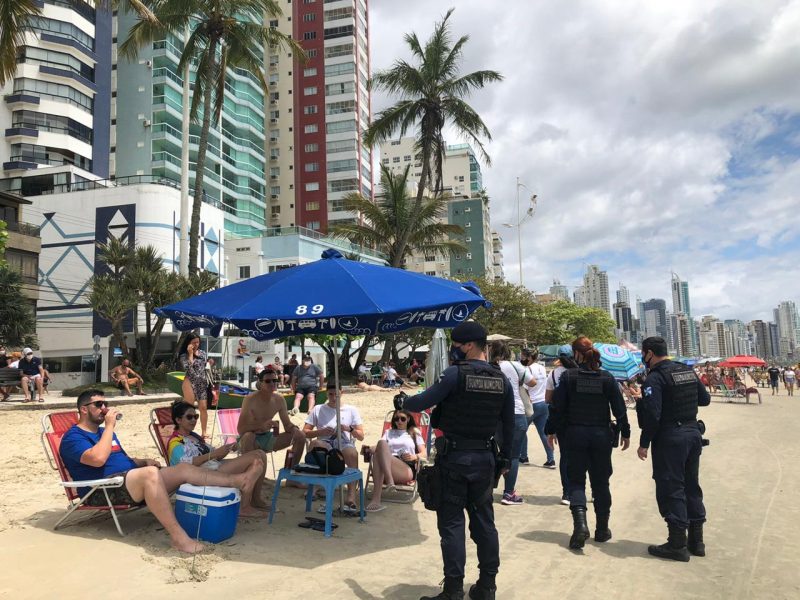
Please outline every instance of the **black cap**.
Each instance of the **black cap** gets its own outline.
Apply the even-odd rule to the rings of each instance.
[[[452,330],[451,337],[452,340],[458,343],[477,342],[485,343],[487,338],[487,333],[484,327],[478,323],[473,321],[467,321],[457,326]]]

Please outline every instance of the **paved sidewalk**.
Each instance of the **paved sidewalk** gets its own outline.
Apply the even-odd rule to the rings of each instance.
[[[54,409],[64,409],[75,408],[77,397],[69,396],[62,396],[61,390],[51,390],[44,397],[44,402],[33,401],[25,403],[23,393],[11,394],[8,400],[0,403],[0,411]],[[151,404],[171,402],[181,397],[171,391],[164,391],[142,395],[127,396],[123,394],[112,393],[106,392],[106,397],[111,403],[118,406]]]

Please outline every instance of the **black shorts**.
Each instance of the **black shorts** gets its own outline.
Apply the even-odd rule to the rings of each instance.
[[[110,475],[109,477],[123,476],[123,483],[121,487],[107,489],[109,499],[114,506],[128,505],[141,506],[145,504],[145,500],[136,501],[131,497],[126,485],[127,472]],[[89,506],[98,507],[109,506],[102,489],[98,489],[87,499],[84,505]]]
[[[418,461],[407,461],[400,459],[403,463],[407,465],[411,470],[413,479],[416,479],[417,473]]]
[[[319,390],[319,386],[297,386],[296,393],[302,394],[304,398],[305,397],[310,394],[316,394]]]

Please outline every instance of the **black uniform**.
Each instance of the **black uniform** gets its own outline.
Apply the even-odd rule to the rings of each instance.
[[[469,516],[470,537],[476,544],[481,575],[494,579],[499,567],[499,542],[494,520],[492,491],[495,477],[495,459],[492,440],[500,420],[503,430],[503,445],[500,456],[509,457],[514,423],[514,396],[508,380],[497,367],[481,360],[470,360],[457,363],[444,371],[440,380],[426,391],[406,399],[403,408],[416,413],[436,405],[431,424],[445,433],[444,444],[438,441],[436,461],[442,471],[442,503],[437,511],[437,522],[440,535],[445,578],[463,579],[466,559],[464,509]]]
[[[656,497],[660,513],[668,524],[685,530],[692,523],[704,523],[706,515],[699,480],[699,465],[702,446],[702,436],[697,421],[698,406],[708,406],[711,398],[691,367],[665,359],[651,369],[642,389],[642,397],[636,407],[641,430],[640,447],[648,448],[652,442],[653,477],[656,483]]]
[[[630,438],[630,430],[624,401],[619,386],[611,374],[604,370],[595,371],[582,368],[576,368],[565,371],[562,375],[559,384],[555,389],[549,418],[544,431],[549,434],[556,434],[566,439],[567,472],[569,481],[570,507],[586,507],[585,479],[588,471],[594,498],[595,513],[600,516],[606,516],[610,513],[611,499],[609,480],[612,473],[611,453],[613,443],[609,407],[617,421],[622,437]]]

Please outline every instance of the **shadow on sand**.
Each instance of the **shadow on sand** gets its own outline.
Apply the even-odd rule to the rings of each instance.
[[[609,542],[597,543],[590,537],[586,542],[586,548],[591,547],[616,558],[623,558],[644,557],[648,556],[647,550],[648,544],[643,542],[613,538]],[[553,544],[561,547],[576,554],[583,554],[580,550],[569,550],[570,532],[538,530],[520,533],[517,537],[525,540]]]

